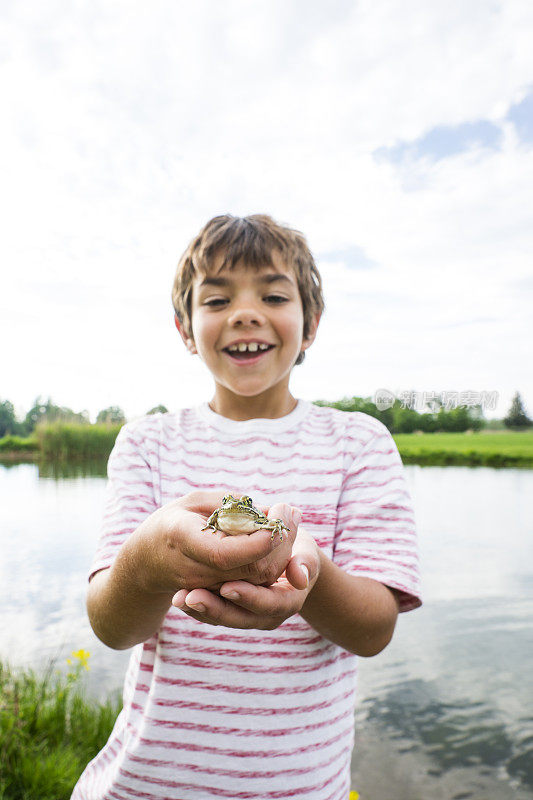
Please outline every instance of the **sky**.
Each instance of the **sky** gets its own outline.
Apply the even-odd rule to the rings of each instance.
[[[176,263],[190,240],[213,215],[267,213],[305,233],[323,277],[326,306],[316,341],[292,375],[292,393],[307,400],[370,396],[383,389],[420,408],[424,398],[457,392],[470,403],[482,399],[487,417],[504,417],[516,390],[533,417],[533,225],[533,4],[528,0],[249,0],[217,2],[170,0],[53,0],[3,1],[0,26],[0,173],[2,278],[0,284],[1,400],[10,400],[23,415],[39,396],[94,416],[101,409],[118,404],[130,419],[161,403],[173,410],[210,399],[214,383],[202,363],[186,351],[174,327],[170,294]]]

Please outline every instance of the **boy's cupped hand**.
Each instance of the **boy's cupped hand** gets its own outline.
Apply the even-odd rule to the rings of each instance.
[[[161,507],[144,522],[129,541],[136,557],[131,561],[142,565],[142,584],[153,593],[185,591],[201,588],[216,591],[226,582],[240,580],[265,585],[274,583],[284,571],[289,561],[297,526],[292,525],[289,532],[284,532],[283,539],[276,535],[272,540],[271,530],[260,530],[248,535],[229,536],[219,531],[202,531],[210,514],[222,504],[223,492],[197,490]]]
[[[320,563],[318,546],[312,536],[302,528],[298,528],[301,518],[301,511],[286,504],[278,504],[270,508],[268,518],[281,518],[290,530],[286,537],[290,546],[284,565],[275,581],[252,581],[248,578],[235,580],[231,579],[221,585],[218,592],[202,588],[192,590],[182,589],[175,594],[172,604],[197,620],[213,625],[220,625],[237,628],[274,630],[286,619],[300,611],[318,576]],[[236,536],[227,539],[244,539],[250,537]],[[281,544],[275,551],[281,551]]]

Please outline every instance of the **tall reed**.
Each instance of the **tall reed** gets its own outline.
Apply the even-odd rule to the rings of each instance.
[[[95,459],[108,457],[112,449],[121,425],[95,424],[82,425],[73,423],[54,422],[40,425],[36,430],[36,435],[40,454],[43,458],[57,461],[66,460],[70,461]]]

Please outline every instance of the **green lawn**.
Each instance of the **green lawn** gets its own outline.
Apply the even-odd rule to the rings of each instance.
[[[461,465],[512,466],[533,467],[533,428],[523,432],[505,431],[483,431],[472,433],[433,433],[395,434],[394,438],[404,462],[431,465]],[[106,460],[111,450],[120,426],[88,425],[82,426],[58,424],[41,428],[37,435],[26,439],[10,436],[0,439],[0,460],[21,460],[40,457],[45,461],[56,462],[82,461],[97,457]]]
[[[441,465],[453,464],[499,466],[522,466],[533,467],[533,429],[524,432],[504,431],[494,431],[470,433],[398,434],[394,437],[404,463],[411,463]]]

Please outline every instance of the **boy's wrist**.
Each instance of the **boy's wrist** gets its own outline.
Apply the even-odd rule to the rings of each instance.
[[[131,585],[133,590],[153,596],[169,595],[169,606],[173,593],[171,586],[166,586],[161,574],[161,570],[157,570],[157,562],[162,560],[155,557],[159,549],[156,521],[152,519],[156,513],[147,518],[122,546],[113,568],[117,574]]]

